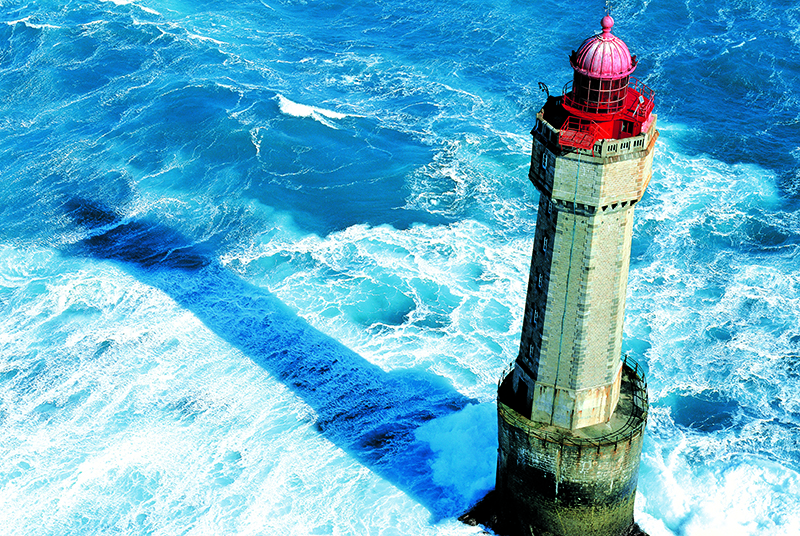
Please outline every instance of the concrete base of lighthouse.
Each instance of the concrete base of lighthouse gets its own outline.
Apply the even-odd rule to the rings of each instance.
[[[619,403],[609,422],[576,430],[569,430],[531,421],[507,404],[514,402],[509,376],[502,379],[498,395],[499,445],[496,489],[493,493],[490,519],[477,521],[506,536],[619,536],[642,533],[634,523],[633,510],[647,409],[646,387],[642,373],[626,364],[623,368],[621,392]]]

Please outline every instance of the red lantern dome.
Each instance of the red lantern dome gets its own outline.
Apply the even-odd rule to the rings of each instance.
[[[595,35],[583,42],[578,51],[574,53],[570,59],[570,63],[575,71],[590,77],[614,80],[630,75],[636,68],[636,58],[632,57],[627,45],[618,37],[610,33],[615,21],[607,14],[600,23],[603,28],[603,33]]]
[[[611,16],[607,15],[601,20],[602,32],[585,40],[576,52],[571,53],[570,63],[575,72],[573,80],[573,104],[577,110],[593,114],[605,114],[618,112],[624,104],[630,74],[636,69],[636,58],[632,57],[625,43],[610,32],[614,22]]]
[[[637,65],[636,56],[632,56],[626,44],[611,32],[614,22],[611,16],[607,15],[601,20],[602,32],[584,40],[580,47],[570,55],[570,64],[573,69],[573,80],[565,86],[560,104],[567,116],[560,128],[561,132],[559,143],[564,146],[590,150],[597,139],[610,138],[624,138],[639,135],[653,108],[653,91],[631,77]]]

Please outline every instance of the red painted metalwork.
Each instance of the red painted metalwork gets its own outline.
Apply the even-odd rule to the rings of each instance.
[[[565,146],[579,148],[587,150],[592,150],[597,137],[598,125],[590,121],[580,119],[571,115],[565,121],[560,130],[558,142],[563,147]]]
[[[606,15],[601,21],[602,33],[593,36],[585,40],[576,52],[571,55],[570,62],[575,72],[594,79],[617,80],[628,76],[636,69],[636,58],[632,57],[626,44],[620,39],[611,33],[614,22],[610,16]]]
[[[571,107],[586,113],[603,115],[617,112],[624,106],[629,80],[628,76],[617,79],[602,79],[590,77],[576,71],[572,82],[567,84],[569,89],[565,89],[565,98]]]
[[[564,86],[561,104],[568,115],[560,129],[559,142],[560,146],[592,150],[597,140],[611,138],[620,139],[640,135],[654,107],[654,91],[630,75],[635,70],[637,63],[636,57],[631,55],[625,43],[610,32],[614,22],[608,14],[601,20],[602,32],[585,40],[579,49],[570,56],[570,63],[574,70],[573,80]]]

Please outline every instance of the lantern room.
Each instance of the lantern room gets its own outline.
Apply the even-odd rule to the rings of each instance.
[[[549,106],[551,113],[548,122],[555,126],[560,125],[559,144],[564,148],[568,147],[591,150],[598,139],[623,139],[641,134],[649,124],[650,113],[653,109],[654,92],[631,76],[637,65],[637,57],[631,55],[627,46],[621,39],[612,34],[613,18],[607,14],[601,21],[602,32],[587,39],[570,56],[570,64],[574,71],[573,80],[565,85],[562,96]]]

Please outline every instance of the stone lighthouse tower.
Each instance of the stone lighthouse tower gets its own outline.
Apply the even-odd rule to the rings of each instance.
[[[496,493],[501,533],[543,536],[621,536],[633,527],[633,509],[647,408],[646,384],[639,367],[620,358],[634,208],[648,185],[657,133],[652,91],[631,76],[638,62],[621,39],[612,34],[613,20],[609,15],[601,20],[602,32],[585,40],[569,59],[574,75],[560,96],[549,96],[535,122],[529,178],[540,193],[540,198],[520,346],[513,368],[501,380],[498,394],[499,446]]]

